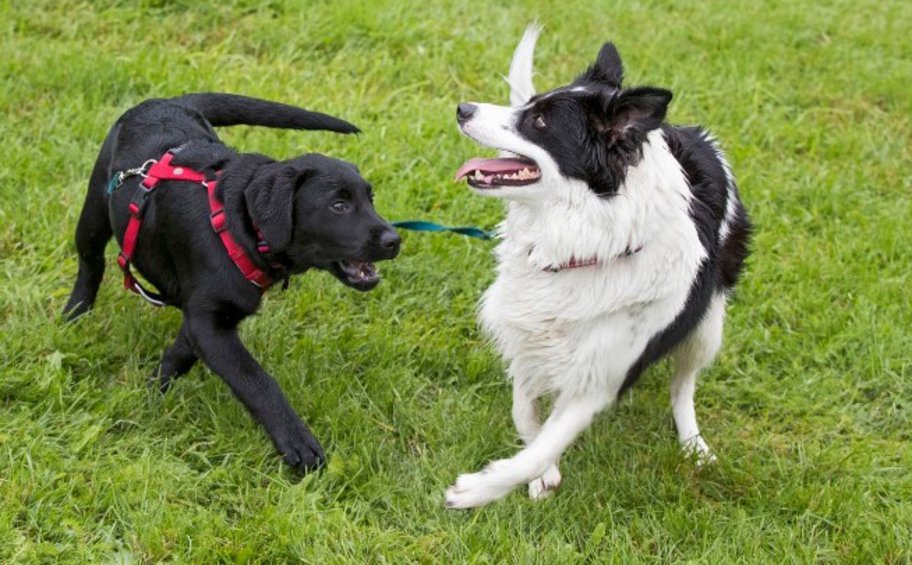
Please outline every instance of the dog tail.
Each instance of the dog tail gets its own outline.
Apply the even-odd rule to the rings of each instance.
[[[542,30],[540,22],[535,21],[528,25],[520,42],[514,51],[507,80],[511,87],[510,98],[510,104],[514,107],[523,106],[535,93],[533,82],[533,59],[536,42]]]
[[[214,126],[250,125],[288,129],[324,130],[347,134],[360,133],[360,129],[346,121],[329,115],[275,102],[239,95],[219,93],[196,93],[176,98],[175,102],[188,106],[199,112]]]

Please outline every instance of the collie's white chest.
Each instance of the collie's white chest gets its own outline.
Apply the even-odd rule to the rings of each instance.
[[[669,325],[683,308],[692,282],[698,270],[701,257],[695,256],[686,261],[682,255],[653,247],[628,257],[620,257],[601,265],[551,273],[526,265],[500,263],[498,277],[483,297],[479,314],[482,326],[493,339],[502,355],[511,364],[510,371],[512,378],[521,380],[537,393],[574,388],[582,391],[607,392],[620,386],[628,369],[640,355],[650,338]]]
[[[479,314],[481,323],[510,364],[510,374],[540,392],[571,388],[609,391],[618,387],[651,338],[668,326],[683,309],[691,287],[706,254],[689,213],[690,190],[676,162],[668,162],[658,175],[655,161],[643,171],[628,170],[628,183],[620,197],[602,201],[582,192],[564,205],[511,203],[503,229],[505,240],[497,247],[498,277],[483,297]],[[550,272],[547,267],[598,258],[597,265]],[[640,249],[630,256],[625,255],[625,249]]]

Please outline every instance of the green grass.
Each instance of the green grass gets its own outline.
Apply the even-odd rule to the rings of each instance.
[[[306,561],[315,562],[405,562],[730,561],[899,563],[912,561],[912,364],[910,359],[912,234],[912,125],[912,3],[896,1],[774,2],[757,4],[560,0],[529,7],[512,2],[213,2],[0,2],[0,141],[0,562]],[[539,88],[562,85],[591,62],[603,40],[615,39],[628,67],[628,82],[668,86],[675,91],[671,121],[708,124],[726,146],[757,228],[753,256],[729,316],[724,353],[700,383],[697,409],[704,433],[722,460],[699,472],[679,454],[667,403],[667,366],[656,367],[570,449],[563,461],[564,485],[556,497],[533,504],[521,491],[479,512],[444,511],[441,492],[459,474],[517,449],[509,414],[510,393],[500,361],[476,329],[473,305],[492,277],[491,244],[452,236],[406,234],[401,258],[384,265],[385,283],[367,296],[346,289],[324,274],[300,276],[286,293],[272,292],[241,333],[249,347],[278,380],[330,453],[326,472],[300,480],[284,468],[264,435],[215,376],[197,367],[164,398],[146,391],[145,378],[178,328],[179,312],[154,310],[122,290],[112,260],[95,312],[71,326],[58,320],[77,268],[72,237],[90,169],[105,131],[122,111],[145,98],[207,89],[237,92],[295,103],[344,116],[365,129],[360,138],[243,128],[221,131],[236,148],[284,157],[315,150],[355,162],[376,187],[378,209],[389,218],[493,226],[502,214],[498,202],[477,198],[450,180],[459,164],[478,150],[453,127],[454,106],[459,100],[507,100],[503,74],[522,29],[535,16],[546,25],[537,56]]]

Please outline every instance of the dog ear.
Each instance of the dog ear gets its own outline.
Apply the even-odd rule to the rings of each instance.
[[[280,251],[286,248],[291,241],[293,226],[293,200],[295,191],[308,173],[283,163],[275,163],[260,168],[244,191],[244,197],[247,209],[255,227],[259,230],[273,251]]]
[[[665,89],[650,87],[639,87],[617,93],[612,91],[603,93],[601,97],[602,110],[593,114],[597,132],[612,145],[634,134],[641,136],[647,132],[660,126],[666,115],[668,106],[673,96],[672,92]]]
[[[597,56],[595,63],[586,70],[574,83],[579,84],[595,83],[607,86],[614,89],[619,89],[623,79],[623,65],[618,51],[614,44],[610,42],[606,42],[601,48]]]
[[[611,195],[616,190],[628,167],[636,164],[642,156],[642,147],[650,131],[659,127],[664,119],[672,94],[669,90],[649,87],[641,87],[619,92],[611,88],[605,89],[589,99],[588,114],[593,132],[602,143],[590,143],[589,169],[592,173],[586,180],[593,191],[600,195]]]

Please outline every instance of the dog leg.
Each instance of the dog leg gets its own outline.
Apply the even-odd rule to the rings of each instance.
[[[194,365],[198,359],[191,345],[186,323],[183,323],[174,342],[164,353],[159,365],[149,378],[149,385],[164,393],[168,391],[174,379],[186,374]]]
[[[538,399],[531,395],[523,384],[522,380],[514,376],[513,381],[513,397],[512,414],[515,426],[519,436],[526,445],[530,444],[538,434],[541,427],[538,406]],[[546,497],[559,487],[562,479],[556,462],[549,466],[543,475],[534,479],[528,483],[528,492],[531,499],[538,499]]]
[[[697,423],[694,404],[694,397],[697,377],[700,371],[712,362],[721,345],[725,310],[725,296],[720,294],[714,297],[701,323],[685,341],[675,350],[675,372],[670,386],[672,409],[680,443],[687,454],[696,454],[699,464],[711,463],[715,458],[702,436]]]
[[[75,240],[79,260],[78,275],[69,299],[63,311],[66,321],[71,321],[90,310],[94,304],[105,269],[104,250],[113,233],[110,223],[105,195],[105,187],[107,180],[107,167],[112,141],[108,138],[103,145],[92,171],[86,196],[78,221]]]
[[[253,417],[266,431],[286,463],[300,471],[308,471],[321,467],[325,461],[323,449],[289,403],[273,378],[267,374],[247,350],[237,335],[236,324],[226,324],[220,322],[216,313],[204,311],[184,311],[189,340],[204,363],[224,380],[238,399],[242,402]]]
[[[493,461],[480,472],[461,475],[446,492],[445,505],[451,508],[468,508],[482,506],[506,495],[517,486],[544,475],[570,444],[591,422],[594,416],[609,403],[605,398],[583,397],[559,398],[556,407],[535,438],[528,446],[510,459]]]

